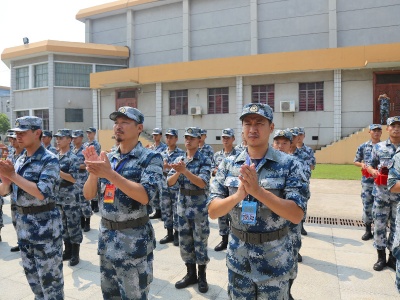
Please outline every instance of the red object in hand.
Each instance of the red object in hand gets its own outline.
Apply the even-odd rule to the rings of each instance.
[[[387,183],[388,175],[379,173],[379,175],[375,178],[374,182],[378,185],[387,185]]]
[[[361,169],[361,171],[362,175],[366,178],[369,178],[373,176],[366,170],[368,169]]]

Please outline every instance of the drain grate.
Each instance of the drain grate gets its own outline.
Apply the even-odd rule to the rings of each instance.
[[[358,227],[365,227],[363,221],[359,220],[345,219],[337,218],[325,217],[307,216],[306,221],[304,222],[312,224],[333,225],[343,226]]]

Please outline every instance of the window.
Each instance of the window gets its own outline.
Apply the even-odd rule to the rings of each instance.
[[[96,73],[99,72],[110,71],[115,70],[124,69],[127,67],[123,66],[119,66],[103,65],[96,65]]]
[[[34,110],[33,115],[42,118],[43,131],[44,130],[49,130],[49,111],[48,109],[45,109],[41,110]]]
[[[315,82],[313,83],[299,83],[299,111],[324,111],[324,82]]]
[[[88,64],[59,63],[55,63],[55,85],[58,86],[82,87],[89,87],[90,80],[89,76],[92,71],[92,65]]]
[[[83,122],[83,109],[65,109],[65,122]]]
[[[253,85],[252,88],[252,103],[259,103],[268,104],[272,109],[274,112],[274,102],[275,98],[274,87],[273,83],[268,85]]]
[[[16,111],[16,118],[24,117],[25,116],[29,116],[29,110],[25,110],[23,111]]]
[[[48,65],[47,63],[45,64],[35,65],[34,68],[34,87],[43,87],[48,86]]]
[[[170,111],[170,115],[187,115],[188,113],[188,90],[177,90],[173,91],[170,91],[169,94]]]
[[[229,89],[230,88],[227,87],[223,88],[212,88],[208,89],[208,114],[214,114],[229,113]]]
[[[23,67],[21,68],[17,68],[16,71],[16,90],[28,89],[29,87],[29,67]]]

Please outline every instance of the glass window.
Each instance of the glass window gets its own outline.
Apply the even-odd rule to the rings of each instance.
[[[268,85],[253,85],[252,88],[252,103],[260,103],[267,104],[271,107],[273,111],[275,111],[274,106],[275,95],[274,90],[274,84],[270,84]]]
[[[43,131],[44,130],[49,130],[49,111],[48,109],[45,109],[41,110],[34,110],[33,112],[34,116],[42,118]]]
[[[90,81],[90,74],[92,71],[92,65],[88,64],[61,63],[55,63],[55,85],[58,86],[82,87],[89,87]]]
[[[23,111],[16,111],[16,118],[24,117],[25,116],[29,116],[29,110],[25,110]]]
[[[65,109],[65,122],[83,122],[83,109]]]
[[[311,83],[299,83],[299,111],[324,111],[324,82],[313,82]]]
[[[47,63],[45,64],[35,65],[34,68],[34,87],[44,87],[48,86],[48,65]]]
[[[28,89],[29,87],[29,67],[22,67],[16,69],[16,90]]]
[[[209,88],[208,91],[208,114],[218,114],[229,113],[229,90],[228,86],[223,88]]]
[[[99,72],[110,71],[115,70],[124,69],[127,67],[123,66],[119,66],[103,65],[96,65],[96,73]]]
[[[187,115],[188,113],[188,90],[175,90],[169,92],[170,113],[170,115]]]

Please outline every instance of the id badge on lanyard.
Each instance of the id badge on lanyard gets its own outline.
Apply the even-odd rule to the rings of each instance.
[[[104,203],[109,204],[113,204],[115,199],[115,195],[116,189],[115,185],[110,183],[111,184],[106,184],[105,190],[104,193]],[[119,172],[123,167],[128,160],[127,159],[123,159],[116,167],[114,165],[113,168],[116,172]]]
[[[244,200],[242,203],[242,207],[241,216],[240,218],[242,223],[245,224],[250,225],[254,225],[256,224],[257,212],[257,202],[250,201]]]

